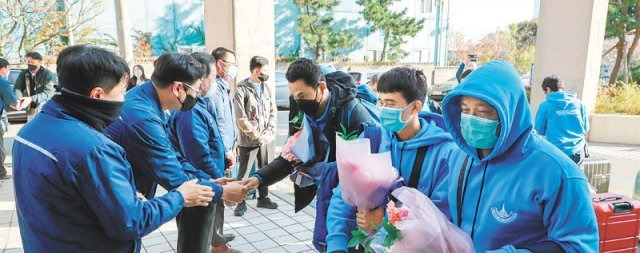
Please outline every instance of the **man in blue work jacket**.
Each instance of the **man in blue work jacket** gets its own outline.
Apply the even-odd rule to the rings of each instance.
[[[209,99],[199,96],[193,109],[186,111],[173,111],[169,119],[170,138],[174,148],[179,151],[187,160],[191,164],[198,169],[203,171],[213,178],[218,179],[224,177],[225,161],[225,150],[221,135],[213,113],[213,106]],[[219,202],[215,204],[212,244],[212,252],[240,252],[229,248],[227,243],[236,237],[232,234],[223,234],[224,216],[224,202]],[[202,79],[202,83],[199,90],[201,95],[206,94],[216,87],[211,87],[215,78],[210,76],[213,68],[212,56],[200,52],[190,54],[195,59],[200,62],[205,70],[205,75]],[[219,180],[225,182],[235,181],[235,179],[229,178]]]
[[[103,134],[104,128],[118,118],[123,102],[129,74],[129,69],[123,59],[106,50],[95,47],[82,45],[65,48],[57,57],[57,70],[60,80],[60,92],[44,105],[42,112],[22,128],[16,137],[13,148],[15,193],[19,225],[25,252],[140,252],[141,238],[176,216],[183,207],[206,206],[214,195],[210,187],[198,185],[193,181],[183,183],[163,196],[147,200],[137,197],[130,164],[125,157],[125,151]]]
[[[243,187],[236,183],[221,185],[225,182],[216,183],[208,174],[195,168],[173,149],[170,141],[165,110],[177,110],[188,111],[195,105],[201,80],[204,75],[204,71],[200,63],[188,55],[171,52],[162,55],[155,61],[155,69],[152,75],[151,80],[132,89],[126,94],[126,101],[122,109],[121,117],[106,129],[107,134],[127,152],[127,157],[132,165],[137,188],[148,198],[154,196],[158,184],[168,190],[173,190],[178,185],[188,180],[197,179],[200,184],[210,186],[216,194],[212,203],[216,203],[221,199],[233,203],[239,203],[246,195]],[[210,248],[211,229],[213,220],[213,205],[184,209],[177,218],[178,228],[178,252],[208,252]]]

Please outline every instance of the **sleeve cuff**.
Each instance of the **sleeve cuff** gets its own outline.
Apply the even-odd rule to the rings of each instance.
[[[259,181],[260,185],[264,184],[263,183],[263,180],[261,175],[257,173],[254,173],[253,177],[254,175]]]
[[[348,243],[348,239],[346,236],[342,235],[330,235],[326,237],[327,247],[327,252],[331,253],[332,252],[342,251],[343,252],[348,252],[348,246],[347,248]]]
[[[218,203],[220,200],[222,196],[223,192],[223,187],[218,184],[212,182],[208,180],[205,180],[201,179],[200,181],[199,179],[199,184],[211,187],[213,191],[215,194],[213,199],[211,203]]]

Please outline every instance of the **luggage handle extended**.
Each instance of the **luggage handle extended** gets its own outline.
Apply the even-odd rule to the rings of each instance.
[[[600,202],[612,200],[618,200],[623,198],[623,196],[619,195],[612,195],[614,196],[601,197],[597,197],[592,199],[593,202]]]

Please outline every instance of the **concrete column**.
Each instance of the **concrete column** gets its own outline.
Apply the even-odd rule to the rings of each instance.
[[[129,21],[128,4],[128,0],[114,0],[114,5],[116,12],[116,17],[117,31],[118,41],[120,56],[124,58],[126,62],[131,66],[134,62],[134,56],[133,52]]]
[[[205,37],[207,52],[211,53],[213,49],[222,46],[233,50],[237,53],[238,73],[237,82],[238,82],[250,76],[249,65],[250,58],[257,55],[265,57],[269,60],[271,69],[270,78],[268,82],[272,92],[275,92],[275,57],[274,0],[218,0],[214,1],[204,1],[205,31]]]
[[[534,76],[531,95],[531,108],[534,113],[538,110],[538,105],[546,99],[541,87],[542,80],[547,76],[554,74],[562,78],[565,83],[565,90],[576,92],[590,112],[594,110],[599,77],[607,11],[608,0],[541,0],[539,12]]]

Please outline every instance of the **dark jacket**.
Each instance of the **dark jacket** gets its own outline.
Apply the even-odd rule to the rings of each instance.
[[[193,109],[186,111],[172,111],[169,120],[170,138],[174,149],[179,150],[186,160],[198,169],[203,171],[213,178],[218,178],[223,177],[225,166],[225,149],[215,118],[211,102],[206,98],[198,97],[197,102]]]
[[[157,93],[151,81],[147,81],[126,93],[124,105],[119,119],[108,126],[104,131],[111,139],[124,148],[127,154],[127,158],[132,166],[137,189],[148,198],[154,197],[158,183],[167,190],[173,190],[185,182],[197,178],[199,184],[212,187],[215,194],[214,203],[219,201],[223,190],[221,186],[210,181],[211,176],[193,166],[178,152],[173,149],[169,136],[169,130],[167,117],[161,106]]]
[[[335,139],[336,133],[341,132],[340,125],[344,125],[350,131],[356,131],[359,135],[362,123],[369,124],[376,124],[368,111],[360,102],[356,97],[356,88],[354,79],[348,74],[344,72],[338,71],[326,75],[327,86],[333,97],[329,104],[328,119],[324,132],[330,144],[330,150],[327,162],[335,162]],[[262,180],[262,184],[271,185],[281,180],[290,174],[294,172],[294,167],[285,159],[280,156],[273,161],[256,172]],[[308,187],[301,189],[295,186],[295,210],[298,211],[308,205],[315,195],[315,187]],[[292,105],[290,115],[297,115],[296,107]],[[295,129],[291,122],[290,129]]]
[[[23,70],[18,76],[14,85],[14,90],[18,98],[30,96],[33,97],[33,102],[30,108],[34,108],[50,99],[53,95],[57,84],[57,77],[49,70],[41,66],[35,76],[35,84],[31,82],[31,72],[27,69]],[[30,90],[26,89],[30,86]]]
[[[184,201],[180,193],[173,190],[162,196],[144,201],[137,199],[132,169],[125,156],[125,150],[102,133],[70,115],[64,107],[53,101],[49,101],[43,107],[42,112],[20,130],[13,145],[14,182],[19,225],[25,252],[139,252],[142,244],[140,238],[150,233],[177,215],[184,205]]]

